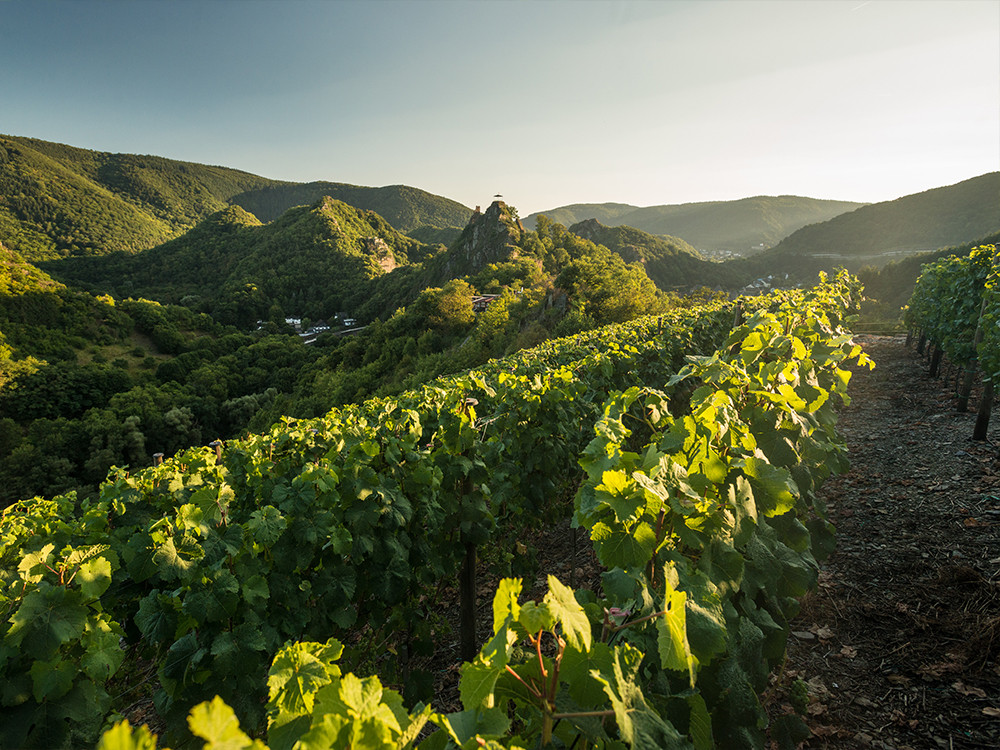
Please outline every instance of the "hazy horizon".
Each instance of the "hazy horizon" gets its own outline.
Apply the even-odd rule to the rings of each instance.
[[[321,180],[373,186],[406,184],[471,205],[486,204],[499,192],[524,215],[569,204],[611,202],[645,206],[785,195],[873,203],[951,184],[1000,169],[1000,0],[747,2],[357,2],[192,0],[184,3],[0,0],[0,131],[102,151],[146,154],[240,169],[269,178],[302,182]]]

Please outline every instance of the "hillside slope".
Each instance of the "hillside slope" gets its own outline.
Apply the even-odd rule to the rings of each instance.
[[[152,247],[194,226],[199,220],[227,206],[229,197],[273,182],[241,171],[176,161],[158,157],[98,152],[27,138],[0,136],[0,239],[31,261],[78,255],[100,255],[118,251],[133,253]]]
[[[691,245],[679,238],[651,234],[629,226],[608,227],[594,218],[571,226],[569,231],[579,236],[605,246],[619,255],[627,262],[641,262],[649,276],[659,288],[667,290],[697,286],[717,286],[737,283],[738,277],[725,265],[704,260]]]
[[[623,204],[579,204],[543,212],[552,219],[567,226],[592,217],[610,226],[628,225],[652,234],[680,237],[702,252],[709,254],[748,254],[772,246],[786,236],[805,225],[826,220],[859,207],[860,203],[824,200],[793,196],[759,196],[733,201],[719,201],[643,207],[634,207]],[[533,214],[525,220],[525,225],[533,228],[539,214]]]
[[[758,274],[781,271],[810,277],[817,271],[841,265],[854,271],[864,265],[880,266],[906,256],[979,240],[1000,230],[1000,172],[991,172],[959,183],[863,207],[825,222],[804,227],[783,240],[772,249],[744,262]]]
[[[30,138],[0,135],[0,240],[31,262],[71,256],[92,256],[120,252],[136,253],[181,235],[202,220],[234,203],[269,222],[293,206],[313,204],[326,194],[358,208],[379,212],[399,231],[463,226],[470,210],[453,201],[402,185],[373,188],[326,182],[302,184],[272,180],[235,169],[191,163],[159,157],[100,152]]]
[[[338,311],[351,309],[367,297],[368,281],[401,265],[421,260],[433,249],[396,231],[374,211],[363,211],[326,196],[312,205],[293,208],[271,223],[264,224],[238,206],[231,206],[213,215],[181,237],[132,257],[126,254],[97,258],[72,258],[44,265],[58,278],[117,296],[144,296],[164,302],[180,302],[214,314],[227,323],[250,327],[258,318],[279,318],[287,312],[314,318],[331,316]]]
[[[265,222],[272,221],[292,207],[313,204],[322,197],[328,196],[363,210],[374,211],[384,218],[398,231],[406,233],[415,230],[458,228],[463,227],[472,210],[456,202],[409,186],[364,187],[340,183],[320,181],[301,184],[284,183],[271,185],[234,196],[231,201],[252,213]]]

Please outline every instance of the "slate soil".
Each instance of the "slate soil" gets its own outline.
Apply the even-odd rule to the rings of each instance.
[[[956,372],[930,379],[926,360],[902,337],[858,336],[857,341],[876,362],[876,370],[855,372],[850,384],[851,404],[842,411],[838,425],[850,449],[851,471],[827,482],[822,491],[837,529],[838,549],[823,565],[818,590],[804,600],[800,615],[793,623],[785,671],[775,676],[767,707],[772,715],[791,710],[787,699],[789,687],[797,679],[809,684],[807,723],[813,734],[802,748],[1000,748],[1000,461],[1000,415],[995,415],[986,442],[971,439],[979,400],[974,390],[969,413],[957,413],[954,395]]]

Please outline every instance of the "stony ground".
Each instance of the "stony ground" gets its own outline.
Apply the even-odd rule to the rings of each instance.
[[[808,722],[814,735],[803,744],[807,748],[1000,748],[1000,467],[996,443],[971,440],[976,414],[956,412],[952,377],[928,378],[926,361],[900,337],[859,337],[859,341],[878,365],[873,372],[857,372],[851,382],[852,404],[843,411],[839,425],[850,449],[852,469],[823,488],[838,532],[838,549],[825,564],[818,591],[804,601],[801,615],[794,623],[786,668],[775,683],[772,711],[782,711],[781,700],[792,681],[803,679],[809,686]],[[1000,434],[1000,415],[991,427],[990,437]]]

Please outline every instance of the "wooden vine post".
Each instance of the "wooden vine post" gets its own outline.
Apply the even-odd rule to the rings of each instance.
[[[943,354],[943,350],[939,345],[935,344],[932,349],[931,359],[929,369],[929,376],[935,378],[939,376],[940,366]]]
[[[963,413],[967,411],[970,396],[975,373],[977,368],[978,354],[977,356],[978,348],[983,338],[982,321],[984,312],[986,308],[987,298],[984,293],[973,341],[973,356],[965,370],[964,377],[958,393],[957,411]]]
[[[992,379],[985,379],[976,422],[974,428],[973,439],[978,440],[985,440],[987,436],[994,397],[994,387]]]
[[[983,390],[973,434],[973,440],[986,440],[990,421],[994,398],[994,390],[993,373],[984,373]],[[990,287],[990,280],[996,281],[998,270],[1000,266],[1000,254],[995,247],[991,265],[991,270],[984,293],[984,303],[983,310],[985,310]],[[982,336],[982,311],[981,311],[980,322],[977,326],[977,338]]]
[[[465,549],[462,567],[459,574],[460,604],[460,657],[466,663],[474,660],[478,651],[476,628],[476,575],[477,559],[476,544],[465,539]],[[462,499],[472,493],[472,482],[468,476],[461,480],[458,490]],[[462,408],[466,414],[479,402],[472,398],[467,398]]]

